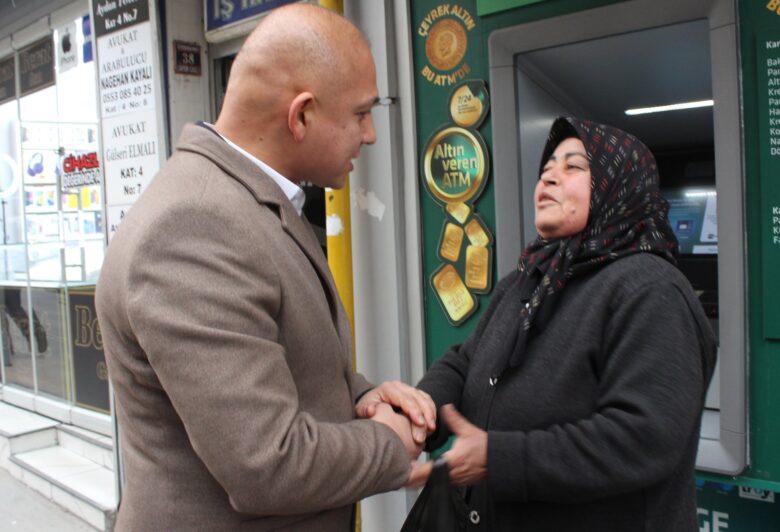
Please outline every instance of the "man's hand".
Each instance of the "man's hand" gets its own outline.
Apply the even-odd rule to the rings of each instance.
[[[413,437],[416,442],[420,444],[424,443],[428,435],[436,429],[436,407],[431,397],[426,393],[399,381],[388,381],[365,393],[358,402],[356,406],[356,413],[358,417],[367,418],[374,416],[377,406],[385,403],[401,409],[406,416],[411,420]]]
[[[422,450],[422,445],[417,443],[413,438],[411,430],[413,426],[407,417],[395,413],[389,404],[381,403],[375,407],[375,413],[370,419],[384,424],[391,428],[399,437],[402,441],[411,459],[414,460],[419,456]]]
[[[451,449],[443,455],[448,465],[450,480],[454,485],[474,485],[486,477],[487,469],[487,459],[488,437],[487,433],[472,424],[455,409],[453,405],[449,404],[442,407],[442,418],[456,438]]]

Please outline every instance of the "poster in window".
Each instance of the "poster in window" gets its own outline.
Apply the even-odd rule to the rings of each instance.
[[[56,152],[49,150],[23,150],[23,172],[25,184],[56,184],[59,162],[59,158]]]
[[[55,212],[58,210],[57,203],[57,190],[55,185],[42,185],[38,186],[29,186],[25,188],[24,196],[25,210],[28,213],[44,213]]]
[[[26,217],[27,239],[29,243],[36,243],[53,242],[59,240],[60,236],[59,225],[59,215],[56,213],[50,213],[46,214],[28,214]]]
[[[78,56],[76,26],[75,22],[58,29],[55,34],[57,45],[57,62],[58,72],[61,74],[77,66],[78,64]]]
[[[56,123],[45,123],[21,122],[21,140],[23,149],[36,150],[57,150],[59,147],[59,133]]]
[[[102,210],[101,197],[102,197],[100,185],[92,185],[83,187],[80,189],[81,205],[82,210]]]
[[[75,212],[67,212],[62,215],[64,237],[67,240],[75,240],[81,237],[80,226],[79,213]]]

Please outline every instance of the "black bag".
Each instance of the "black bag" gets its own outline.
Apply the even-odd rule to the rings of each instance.
[[[429,478],[402,527],[400,532],[454,532],[467,530],[469,523],[469,511],[458,489],[450,484],[449,474],[447,464],[442,458],[435,462]]]

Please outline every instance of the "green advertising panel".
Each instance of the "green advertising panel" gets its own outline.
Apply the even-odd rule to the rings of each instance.
[[[419,147],[421,202],[424,247],[423,255],[425,286],[426,349],[428,364],[442,355],[448,346],[462,342],[474,326],[484,308],[492,287],[494,264],[493,235],[495,220],[489,149],[490,143],[490,106],[488,89],[485,39],[477,19],[474,0],[458,2],[420,1],[412,2],[413,16],[415,85]]]
[[[780,246],[774,243],[773,206],[780,206],[780,159],[776,151],[778,121],[778,98],[775,85],[777,76],[775,63],[780,55],[773,47],[780,36],[780,0],[738,2],[741,71],[743,106],[745,179],[746,190],[745,213],[747,230],[748,314],[750,365],[749,397],[751,465],[741,477],[773,483],[775,491],[780,491],[780,415],[777,408],[780,403],[780,341],[780,307],[778,299],[780,292]]]
[[[776,498],[776,494],[769,490],[740,486],[728,483],[699,480],[696,487],[697,513],[699,532],[752,532],[780,530],[780,504]]]
[[[763,31],[756,34],[757,70],[757,95],[759,114],[760,161],[762,240],[761,250],[764,293],[780,294],[780,29],[770,31]],[[774,339],[780,339],[780,298],[763,298],[763,319],[764,337]]]
[[[477,11],[478,15],[482,16],[507,10],[518,7],[524,6],[541,2],[546,0],[477,0]]]

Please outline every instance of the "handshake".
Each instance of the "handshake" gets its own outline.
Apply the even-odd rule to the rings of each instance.
[[[356,413],[358,417],[375,421],[386,425],[396,433],[403,443],[410,457],[412,468],[405,486],[411,488],[418,487],[425,483],[432,470],[432,462],[422,463],[417,461],[427,439],[437,429],[437,410],[433,399],[425,392],[398,381],[386,382],[364,394],[356,404]],[[445,405],[442,409],[442,415],[446,424],[452,433],[457,437],[450,451],[444,454],[450,473],[450,481],[457,485],[470,485],[482,480],[486,475],[487,461],[487,433],[472,424],[451,405]]]

